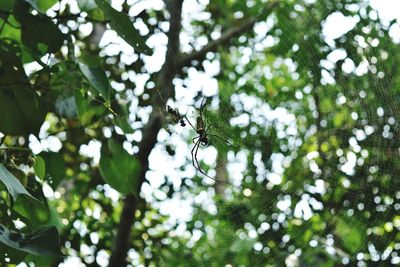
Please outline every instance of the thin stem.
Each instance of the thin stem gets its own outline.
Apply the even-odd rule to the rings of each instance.
[[[5,18],[3,23],[0,28],[0,34],[2,32],[5,26],[8,21],[9,14],[7,14]]]
[[[65,20],[75,19],[82,18],[86,20],[87,21],[98,23],[108,23],[111,21],[109,20],[98,20],[93,18],[87,17],[83,17],[79,15],[81,14],[71,14],[67,15],[57,15],[51,18],[53,19],[57,19],[62,21]]]
[[[22,151],[29,151],[29,152],[31,151],[30,148],[24,147],[0,147],[0,150],[7,150]]]

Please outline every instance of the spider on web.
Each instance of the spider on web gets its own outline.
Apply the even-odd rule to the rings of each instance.
[[[205,97],[203,97],[202,100],[199,111],[199,115],[196,120],[196,126],[193,125],[187,117],[186,115],[181,115],[177,110],[172,108],[167,104],[167,112],[169,115],[169,120],[174,124],[180,123],[181,128],[186,126],[185,119],[194,130],[195,130],[198,135],[192,139],[194,145],[191,151],[192,163],[196,170],[198,170],[200,173],[213,180],[220,181],[206,174],[202,169],[199,163],[197,156],[200,145],[203,146],[208,146],[210,143],[209,138],[210,136],[215,137],[221,140],[226,144],[230,145],[232,144],[222,137],[216,134],[208,133],[209,129],[210,129],[211,125],[206,125],[205,119],[203,115],[204,107],[204,103]],[[171,134],[168,128],[167,131]]]
[[[211,179],[217,181],[215,178],[211,177],[204,172],[201,167],[198,161],[197,156],[200,145],[204,146],[208,146],[210,142],[209,139],[210,136],[215,137],[221,140],[230,146],[232,144],[222,137],[216,134],[207,133],[212,125],[206,125],[205,120],[203,116],[204,106],[204,101],[205,97],[203,97],[200,107],[199,111],[199,115],[196,120],[196,128],[185,115],[183,116],[189,124],[196,132],[199,135],[192,139],[194,145],[191,151],[192,161],[193,166],[202,174]]]

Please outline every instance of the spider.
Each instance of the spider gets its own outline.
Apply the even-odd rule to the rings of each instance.
[[[192,139],[194,145],[191,151],[192,161],[193,166],[201,173],[207,177],[216,181],[218,181],[218,180],[208,175],[202,170],[198,161],[197,156],[200,145],[204,146],[208,146],[210,142],[209,140],[209,136],[212,136],[217,138],[229,145],[232,145],[228,141],[218,135],[208,133],[210,126],[206,127],[205,121],[203,117],[203,111],[204,107],[203,105],[205,97],[203,97],[200,108],[199,113],[200,113],[196,120],[196,127],[193,126],[193,125],[186,116],[186,114],[184,117],[192,128],[195,130],[198,135]]]

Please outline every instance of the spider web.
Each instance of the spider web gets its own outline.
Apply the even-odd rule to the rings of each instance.
[[[291,266],[311,264],[321,265],[329,260],[337,264],[364,263],[380,261],[390,265],[398,263],[396,236],[398,224],[395,215],[400,207],[398,203],[396,159],[398,155],[396,137],[398,107],[396,103],[398,84],[393,67],[398,61],[396,46],[368,37],[375,26],[362,28],[366,37],[345,32],[331,40],[325,38],[325,57],[319,58],[319,54],[310,47],[309,54],[298,54],[292,58],[272,58],[265,54],[265,49],[257,50],[257,44],[263,40],[254,39],[251,53],[239,49],[230,51],[233,65],[237,64],[236,75],[241,77],[218,85],[218,96],[214,95],[205,110],[205,122],[213,125],[212,132],[232,142],[231,147],[212,139],[211,147],[227,158],[226,175],[229,183],[225,188],[227,202],[215,203],[216,212],[204,205],[197,204],[211,214],[229,212],[228,224],[237,226],[235,234],[220,232],[208,237],[212,241],[219,240],[218,252],[225,256],[226,264],[240,264],[237,255],[244,250],[254,257],[250,262],[255,266],[263,266],[266,262]],[[307,73],[297,71],[300,64],[320,69],[321,78],[309,77]],[[294,51],[298,49],[293,44],[273,41],[271,47],[264,41],[267,51],[275,46]],[[359,47],[358,51],[346,44],[332,42],[345,36],[353,38]],[[377,13],[373,9],[367,13],[367,4],[358,9],[359,15],[375,20]],[[279,25],[284,33],[291,33],[293,26],[289,17]],[[201,98],[197,97],[191,111],[195,120]],[[206,148],[200,148],[199,160],[203,162],[209,155]],[[215,175],[216,157],[205,171]],[[381,28],[376,30],[386,32],[391,26],[383,20]],[[387,57],[396,62],[391,67],[384,64]],[[332,11],[316,3],[322,13]],[[271,64],[247,66],[254,61]],[[182,135],[189,140],[195,135],[191,133]],[[239,206],[239,212],[232,212],[234,204]],[[313,35],[311,42],[320,43]],[[206,189],[209,194],[216,194],[212,190]],[[248,203],[240,206],[237,202]],[[251,86],[256,90],[246,90]]]

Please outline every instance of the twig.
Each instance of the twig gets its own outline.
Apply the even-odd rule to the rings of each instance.
[[[126,257],[129,246],[130,235],[135,219],[135,212],[138,206],[138,200],[132,193],[125,198],[122,212],[120,218],[118,229],[109,263],[109,267],[117,267],[126,266]],[[149,164],[148,159],[151,152],[157,142],[157,136],[162,124],[160,115],[155,108],[142,132],[143,137],[139,145],[139,150],[137,157],[140,162],[141,168],[139,176],[138,187],[139,191],[146,178]],[[181,22],[182,0],[167,1],[167,8],[170,14],[170,28],[167,34],[168,38],[167,51],[167,55],[177,55],[179,51],[179,36],[181,28]],[[174,91],[172,82],[178,71],[175,57],[170,56],[166,56],[166,60],[161,70],[158,74],[158,78],[157,83],[165,88],[161,93],[163,98],[157,98],[153,104],[155,107],[165,105],[164,101],[173,95]]]
[[[203,59],[208,52],[214,52],[218,50],[218,46],[228,43],[234,38],[239,36],[245,32],[253,26],[257,21],[258,17],[253,17],[243,22],[239,26],[230,29],[221,35],[221,37],[211,42],[206,45],[200,50],[187,55],[182,58],[179,63],[180,67],[188,66],[191,62],[195,60],[199,60]],[[278,3],[278,1],[269,2],[269,4],[265,9],[270,12]]]
[[[111,21],[109,20],[99,20],[88,17],[83,17],[79,15],[81,14],[70,14],[68,15],[58,15],[51,18],[52,19],[56,19],[62,21],[66,20],[82,18],[86,20],[87,21],[98,23],[108,23]]]
[[[8,21],[9,14],[7,14],[5,18],[3,23],[0,28],[0,35],[2,31],[3,31],[4,27]]]
[[[31,151],[29,148],[25,147],[0,147],[0,150],[6,150],[21,151]]]

